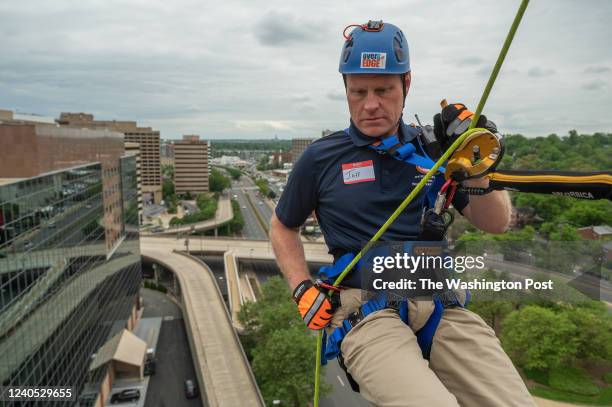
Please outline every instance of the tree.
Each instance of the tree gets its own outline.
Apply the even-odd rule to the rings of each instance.
[[[469,305],[469,309],[479,315],[487,324],[493,328],[497,335],[499,335],[501,328],[501,323],[507,314],[509,314],[513,309],[513,305],[510,301],[496,300],[489,300],[487,301],[475,301]]]
[[[274,331],[259,345],[254,349],[252,366],[260,388],[267,405],[272,405],[272,400],[281,400],[284,405],[299,407],[307,406],[314,396],[314,386],[313,380],[315,363],[316,347],[316,338],[307,333],[305,327],[294,326],[289,328]]]
[[[161,168],[164,178],[173,179],[174,177],[174,175],[175,169],[173,165],[162,165]]]
[[[268,169],[269,158],[270,157],[266,154],[262,156],[256,168],[260,171],[264,171]]]
[[[163,182],[162,187],[162,195],[164,200],[166,201],[173,200],[175,195],[175,186],[173,181],[169,179],[165,179]]]
[[[226,177],[218,170],[213,168],[209,177],[209,187],[211,192],[217,192],[221,193],[224,189],[229,188],[231,184],[230,180]]]
[[[552,310],[534,305],[530,305],[509,314],[504,321],[504,330],[502,336],[502,341],[504,348],[517,364],[525,368],[547,370],[561,365],[573,359],[578,352],[577,326],[565,315],[556,313]]]
[[[591,201],[577,200],[572,203],[570,208],[563,214],[563,218],[576,227],[581,227],[593,225],[612,224],[612,202],[605,200]]]
[[[223,167],[229,174],[232,178],[233,179],[237,181],[241,178],[242,174],[243,173],[239,170],[235,168],[229,167]]]
[[[578,359],[594,361],[612,361],[612,317],[607,311],[605,304],[599,301],[591,301],[579,307],[569,307],[562,311],[565,316],[577,327],[577,341],[578,343],[576,356]]]
[[[279,277],[271,277],[262,286],[262,295],[257,302],[247,302],[242,306],[238,317],[244,329],[241,337],[241,341],[252,364],[254,373],[265,400],[269,405],[274,399],[282,400],[283,405],[306,406],[314,394],[313,381],[315,364],[316,342],[317,338],[306,328],[291,298],[291,294],[284,280]],[[329,387],[324,385],[321,390],[322,394],[329,391]]]

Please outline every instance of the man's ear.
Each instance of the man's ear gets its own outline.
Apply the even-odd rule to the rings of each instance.
[[[406,96],[408,94],[411,83],[411,72],[407,72],[405,75],[405,92]]]

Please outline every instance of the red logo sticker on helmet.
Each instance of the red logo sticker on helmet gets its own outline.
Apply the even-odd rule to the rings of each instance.
[[[427,169],[423,167],[417,165],[416,168],[417,171],[422,174],[427,174],[429,170],[430,169]]]
[[[361,61],[360,68],[386,69],[386,53],[376,52],[362,52],[361,55]]]

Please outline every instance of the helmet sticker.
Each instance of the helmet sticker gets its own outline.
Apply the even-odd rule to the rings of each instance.
[[[361,61],[360,68],[386,69],[386,53],[382,52],[361,52]]]

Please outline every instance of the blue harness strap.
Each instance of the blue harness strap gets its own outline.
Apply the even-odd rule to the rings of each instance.
[[[417,134],[417,138],[420,147],[424,155],[417,154],[417,149],[413,143],[402,143],[399,139],[397,135],[393,135],[380,140],[374,144],[367,146],[380,154],[387,154],[393,158],[402,162],[428,169],[432,168],[435,163],[427,154]],[[434,181],[431,186],[427,189],[424,204],[426,208],[433,208],[437,195],[445,181],[444,174],[445,170],[445,166],[439,166],[437,173],[434,177]],[[349,128],[344,130],[347,135],[349,135]]]
[[[340,257],[332,266],[326,266],[320,267],[318,274],[319,278],[324,281],[329,282],[331,285],[336,278],[350,263],[355,257],[355,254],[349,252]],[[358,269],[361,262],[358,262],[355,268]]]
[[[342,326],[337,327],[333,330],[332,334],[327,337],[327,342],[323,349],[321,363],[326,364],[328,360],[334,359],[341,353],[340,348],[342,341],[351,329],[364,319],[370,314],[388,307],[388,304],[386,292],[381,292],[377,297],[367,302],[360,307],[359,310],[351,314],[348,318],[343,321]],[[405,310],[399,314],[405,314],[406,320],[402,319],[406,324],[408,315],[407,310],[407,303],[405,309]],[[402,307],[400,304],[400,311]]]

